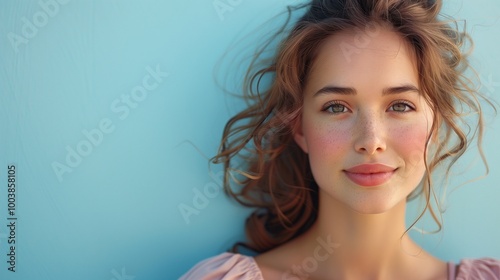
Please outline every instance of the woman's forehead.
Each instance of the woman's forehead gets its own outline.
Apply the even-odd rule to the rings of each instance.
[[[343,31],[328,37],[321,45],[310,70],[306,83],[306,91],[307,85],[318,86],[323,86],[328,83],[333,83],[339,85],[353,87],[361,82],[365,82],[372,86],[385,83],[384,87],[396,84],[411,83],[418,87],[419,78],[415,55],[412,47],[400,34],[388,29],[382,29],[374,36],[363,35],[358,32]]]

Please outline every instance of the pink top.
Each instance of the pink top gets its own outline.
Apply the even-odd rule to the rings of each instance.
[[[239,254],[227,253],[223,253],[200,262],[178,280],[242,280],[246,279],[259,280],[264,280],[260,270],[252,257],[246,256]],[[458,270],[455,275],[455,266],[453,262],[448,262],[448,280],[470,280],[474,279],[491,280],[500,280],[500,260],[488,258],[480,259],[465,259],[461,261]]]

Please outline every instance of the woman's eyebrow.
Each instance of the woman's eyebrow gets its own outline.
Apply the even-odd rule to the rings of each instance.
[[[345,87],[333,86],[329,85],[322,88],[315,93],[314,97],[321,95],[328,94],[355,95],[357,94],[356,89],[349,87]],[[404,85],[393,87],[388,87],[383,89],[382,95],[399,94],[405,92],[411,92],[420,93],[420,90],[415,86],[411,84],[402,84]]]

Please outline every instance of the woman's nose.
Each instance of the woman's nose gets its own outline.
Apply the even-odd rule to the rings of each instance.
[[[354,147],[357,152],[372,155],[378,152],[386,151],[386,130],[383,121],[374,114],[365,114],[358,116],[357,121],[353,129],[354,139]]]

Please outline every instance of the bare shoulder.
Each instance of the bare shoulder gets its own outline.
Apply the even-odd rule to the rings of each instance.
[[[422,271],[425,272],[419,276],[424,278],[421,279],[438,280],[445,280],[449,279],[448,274],[449,274],[448,269],[448,263],[441,260],[424,251],[422,256],[416,257],[416,259],[413,263],[414,268],[411,270],[416,271]]]
[[[254,257],[254,259],[262,274],[264,279],[293,279],[289,277],[293,274],[293,267],[297,262],[300,257],[300,250],[298,250],[293,239],[292,241],[266,252]]]
[[[259,268],[264,279],[287,279],[283,276],[286,275],[286,266],[283,261],[283,255],[276,252],[271,251],[259,255],[254,258],[256,263]]]
[[[264,279],[287,279],[284,277],[289,269],[289,268],[293,254],[289,251],[288,246],[284,245],[278,247],[254,257],[255,262],[259,268],[261,272]]]
[[[445,262],[436,259],[432,265],[428,266],[429,268],[430,266],[429,272],[433,272],[430,275],[429,279],[436,280],[445,280],[449,279],[448,276],[448,264]]]

